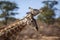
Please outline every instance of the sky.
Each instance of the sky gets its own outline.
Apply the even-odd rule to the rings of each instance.
[[[29,7],[36,8],[34,9],[39,9],[45,5],[41,2],[45,0],[8,0],[11,1],[17,3],[17,5],[19,8],[20,9],[16,10],[19,14],[15,16],[15,18],[22,19],[26,14],[29,10]],[[58,5],[54,6],[59,9],[60,9],[60,4],[60,0],[56,0],[59,2]],[[56,17],[60,16],[59,12],[60,12],[60,10],[58,11],[56,11],[56,15],[58,15]],[[6,0],[6,1],[7,1],[7,0]]]

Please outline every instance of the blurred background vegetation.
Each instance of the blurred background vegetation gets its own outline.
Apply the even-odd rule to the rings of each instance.
[[[7,25],[9,22],[14,21],[17,19],[12,16],[14,16],[18,14],[17,12],[13,12],[18,9],[17,4],[9,1],[0,1],[0,11],[1,11],[0,15],[0,19],[2,19],[1,24],[0,22],[0,26],[3,22],[4,25]]]
[[[39,31],[38,32],[31,30],[33,28],[31,27],[31,29],[29,29],[30,28],[28,25],[22,32],[18,33],[18,35],[16,35],[16,37],[13,34],[10,39],[12,39],[12,40],[20,40],[20,39],[23,39],[25,37],[29,38],[30,37],[30,38],[35,38],[36,39],[38,37],[38,38],[42,36],[39,34],[38,33],[44,34],[43,35],[57,35],[60,36],[60,16],[56,18],[56,12],[55,12],[56,10],[60,10],[54,7],[56,5],[58,4],[58,1],[44,1],[42,2],[45,5],[39,9],[43,11],[41,13],[39,13],[39,15],[38,14],[36,20],[39,27]],[[19,13],[16,12],[17,9],[19,9],[19,7],[17,6],[17,4],[13,2],[10,2],[10,1],[0,1],[0,27],[3,27],[4,25],[8,25],[11,24],[12,22],[15,22],[16,20],[19,20],[19,19],[17,19],[15,17],[12,17],[20,13]],[[27,34],[28,36],[26,36]],[[33,33],[33,32],[35,32]],[[27,33],[25,34],[25,33]],[[30,36],[28,37],[28,36]],[[17,38],[19,38],[17,39]],[[49,40],[49,38],[48,39]],[[28,27],[28,28],[27,28]],[[24,36],[25,35],[25,36]],[[14,36],[14,37],[13,37]],[[15,38],[14,38],[15,37]],[[3,38],[2,38],[3,39]],[[50,38],[51,39],[51,38]],[[8,40],[8,39],[7,39]],[[24,39],[25,40],[25,39]],[[39,39],[40,40],[40,39]],[[52,40],[53,40],[53,39]]]
[[[58,22],[59,23],[60,21],[60,17],[56,18],[55,15],[56,17],[56,12],[54,11],[58,10],[60,10],[54,7],[54,6],[58,4],[58,1],[44,1],[42,2],[44,5],[45,6],[41,7],[42,12],[37,16],[37,20],[38,20],[43,23],[45,23],[49,25],[50,24],[55,24],[53,23]],[[0,25],[6,25],[10,22],[14,20],[15,20],[17,19],[12,16],[14,16],[18,14],[20,14],[15,11],[15,10],[19,9],[17,6],[17,4],[13,2],[7,1],[0,1],[0,12],[1,10],[0,17]]]
[[[54,6],[58,4],[58,1],[44,1],[42,2],[46,5],[40,9],[44,12],[42,12],[39,14],[37,19],[47,24],[54,24],[54,22],[60,19],[60,17],[56,18],[55,16],[56,16],[55,12],[56,13],[55,11],[60,9],[54,8]]]

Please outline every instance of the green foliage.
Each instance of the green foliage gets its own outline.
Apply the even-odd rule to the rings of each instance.
[[[13,11],[18,8],[16,3],[15,3],[8,1],[0,1],[0,10],[3,12],[0,14],[0,18],[5,18],[5,23],[7,26],[7,22],[8,18],[17,14],[19,13],[13,12]]]
[[[15,5],[17,4],[9,1],[0,1],[0,9],[7,10],[11,11],[17,8],[19,8]]]
[[[48,24],[50,24],[54,23],[54,19],[55,13],[54,15],[54,10],[51,9],[47,7],[43,7],[42,9],[43,13],[42,11],[41,13],[38,17],[39,20]]]
[[[55,4],[56,6],[58,3],[58,1],[51,1],[47,0],[49,1],[44,1],[42,2],[46,5],[44,6],[47,6],[51,8],[53,8]]]
[[[53,17],[55,17],[55,13],[53,9],[54,5],[58,3],[53,3],[56,1],[50,2],[50,3],[49,5],[49,1],[43,1],[46,2],[44,7],[41,8],[42,12],[38,15],[38,20],[39,20],[47,24],[53,24],[55,22],[55,18]]]

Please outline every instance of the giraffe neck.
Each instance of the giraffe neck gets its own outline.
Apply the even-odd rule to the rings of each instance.
[[[8,33],[9,32],[11,32],[11,30],[15,30],[14,31],[18,30],[19,31],[20,30],[21,31],[26,25],[31,24],[31,20],[33,19],[32,17],[34,16],[30,14],[32,13],[28,14],[27,15],[27,16],[19,21],[15,22],[14,23],[9,25],[3,29],[0,30],[0,36],[1,36]],[[35,11],[33,12],[36,13]],[[36,15],[38,14],[34,14]],[[34,21],[35,20],[33,20],[33,21]]]
[[[1,30],[0,31],[0,36],[1,36],[8,33],[9,32],[11,32],[11,30],[15,30],[14,31],[18,30],[19,31],[20,30],[21,31],[27,24],[28,26],[27,22],[29,21],[27,17],[26,15],[26,17],[20,20],[21,21],[14,22],[14,23],[9,25],[3,29]]]
[[[14,29],[16,27],[15,25],[17,24],[11,24],[11,25],[9,25],[8,27],[5,27],[4,29],[0,30],[0,36],[1,36],[6,33],[11,31],[10,30]],[[14,27],[15,26],[15,27]]]

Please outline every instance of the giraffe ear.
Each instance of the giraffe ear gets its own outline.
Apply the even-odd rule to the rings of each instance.
[[[31,7],[28,8],[31,9]]]
[[[30,10],[33,10],[33,8],[29,7]]]

